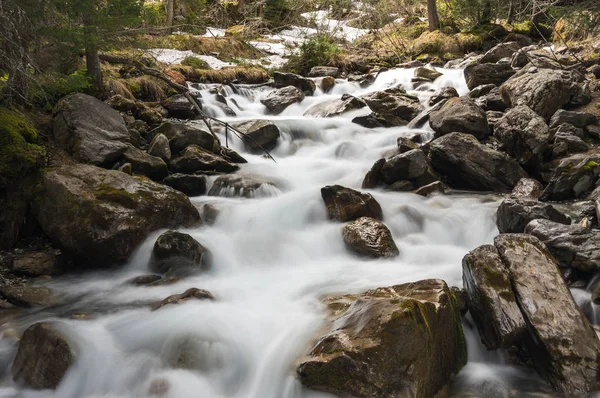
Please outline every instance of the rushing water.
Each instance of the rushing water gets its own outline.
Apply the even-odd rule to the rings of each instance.
[[[4,380],[0,388],[1,397],[108,398],[162,396],[172,398],[279,398],[324,397],[328,395],[304,389],[294,376],[296,360],[306,352],[326,316],[319,298],[331,293],[359,292],[372,288],[429,278],[443,278],[450,286],[461,286],[461,260],[468,250],[492,241],[497,232],[493,219],[499,197],[468,194],[439,195],[425,198],[409,193],[370,191],[384,209],[384,222],[390,228],[401,254],[395,259],[367,260],[355,257],[344,248],[340,224],[328,221],[319,188],[331,183],[358,189],[370,166],[396,144],[396,137],[412,132],[407,127],[368,129],[351,123],[351,119],[365,110],[330,119],[305,118],[302,113],[312,104],[347,93],[356,95],[401,84],[409,89],[413,70],[393,70],[381,73],[374,84],[363,90],[357,84],[340,80],[330,95],[317,90],[316,95],[290,107],[277,117],[267,116],[259,99],[269,94],[267,88],[227,89],[229,105],[239,114],[236,118],[225,117],[208,87],[201,89],[207,111],[230,122],[261,118],[273,119],[283,133],[279,144],[272,154],[278,162],[246,153],[240,141],[231,137],[229,143],[249,160],[239,173],[258,175],[277,186],[258,190],[252,199],[201,196],[191,199],[195,205],[213,204],[221,210],[215,225],[185,230],[213,252],[212,271],[165,287],[134,287],[122,284],[133,276],[149,273],[148,263],[152,246],[161,230],[148,237],[124,269],[57,278],[48,284],[67,295],[66,304],[49,309],[33,310],[15,319],[4,319],[0,329],[5,339],[0,340],[0,367]],[[8,374],[18,345],[13,337],[32,323],[43,320],[56,320],[77,346],[78,359],[57,390],[36,392],[15,387]],[[465,329],[469,347],[469,364],[458,377],[457,390],[466,389],[481,397],[505,397],[523,379],[527,385],[535,377],[507,365],[501,354],[485,352],[467,321]],[[218,299],[214,302],[190,301],[151,312],[147,304],[192,287],[209,290]],[[433,89],[452,85],[463,95],[467,90],[461,70],[441,70],[445,74],[427,88]],[[182,349],[191,360],[188,370],[175,367]],[[432,91],[415,91],[425,104]]]

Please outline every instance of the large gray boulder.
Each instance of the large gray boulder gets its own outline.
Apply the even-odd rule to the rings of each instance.
[[[184,150],[180,156],[172,159],[169,163],[169,169],[175,173],[192,174],[199,171],[208,172],[220,172],[229,173],[238,170],[239,166],[229,162],[222,157],[206,150],[195,145],[191,145]]]
[[[466,133],[474,136],[481,140],[485,139],[491,133],[485,112],[472,101],[466,98],[450,98],[439,110],[435,110],[430,113],[430,127],[435,131],[435,137],[440,137],[446,134],[455,133]]]
[[[224,175],[217,178],[213,183],[208,193],[209,196],[235,197],[254,198],[262,196],[276,196],[280,191],[276,183],[259,175],[245,174],[236,174]]]
[[[261,152],[264,150],[272,150],[277,144],[280,134],[279,128],[273,123],[267,120],[251,120],[238,125],[236,127],[243,135],[246,148],[252,152]]]
[[[151,232],[163,228],[198,225],[201,221],[198,211],[185,195],[168,187],[143,179],[137,179],[119,171],[111,171],[93,166],[81,165],[64,166],[49,170],[42,175],[40,190],[32,205],[34,214],[44,233],[69,253],[83,260],[85,264],[105,267],[126,262],[133,252]]]
[[[271,114],[278,114],[284,111],[289,106],[295,103],[300,102],[304,99],[305,95],[303,91],[296,87],[292,86],[288,86],[283,88],[272,91],[267,97],[261,100],[261,102],[268,110]]]
[[[314,66],[316,67],[312,67],[308,74],[308,77],[321,77],[330,76],[334,78],[338,77],[340,71],[338,67],[320,66]]]
[[[465,80],[470,91],[481,85],[492,84],[499,86],[515,74],[515,71],[508,64],[473,63],[465,68],[464,72]]]
[[[505,154],[494,150],[480,143],[473,135],[461,133],[451,133],[432,141],[430,145],[429,156],[431,166],[447,179],[448,183],[453,187],[486,191],[510,192],[520,179],[527,177],[527,174],[516,161]]]
[[[588,273],[596,273],[600,268],[600,233],[596,230],[591,230],[585,227],[578,225],[566,225],[552,220],[544,219],[537,219],[530,222],[525,228],[525,232],[534,236],[544,243],[559,263],[562,268],[573,268]]]
[[[502,261],[495,246],[491,245],[483,245],[470,252],[462,260],[463,274],[463,285],[466,291],[468,307],[479,332],[480,338],[488,349],[508,348],[522,340],[527,335],[527,326],[518,305],[511,284],[509,272]]]
[[[421,113],[425,109],[417,97],[407,94],[404,90],[395,88],[396,89],[388,89],[384,91],[378,91],[361,96],[360,98],[365,101],[371,110],[379,117],[384,118],[389,126],[405,125]]]
[[[177,156],[182,153],[185,149],[191,145],[195,145],[207,151],[217,154],[219,153],[220,145],[219,141],[210,133],[204,130],[191,126],[183,124],[180,124],[173,127],[174,134],[169,137],[169,144],[172,155]]]
[[[151,269],[155,272],[172,275],[183,276],[207,270],[210,266],[210,254],[209,250],[199,243],[190,235],[178,231],[170,230],[160,235],[155,242],[152,253],[151,264]]]
[[[506,42],[500,43],[486,52],[483,56],[478,62],[481,64],[490,63],[495,63],[505,58],[511,58],[515,52],[516,52],[522,47],[515,40],[510,42]]]
[[[422,150],[418,149],[413,149],[406,152],[399,154],[387,159],[381,170],[381,177],[384,182],[388,184],[392,184],[397,181],[402,180],[411,180],[422,176],[428,170],[428,166],[426,157]]]
[[[393,239],[391,232],[382,222],[370,217],[361,217],[345,226],[342,230],[343,239],[347,247],[353,252],[361,256],[372,257],[376,258],[381,257],[394,257],[399,255],[399,251]]]
[[[575,78],[572,72],[561,70],[528,68],[532,71],[525,70],[512,77],[500,87],[500,92],[506,104],[511,107],[515,107],[519,105],[526,105],[546,120],[550,120],[556,111],[571,101],[571,97],[577,93],[578,89]]]
[[[280,88],[289,86],[293,86],[303,91],[305,94],[310,96],[313,95],[316,89],[316,85],[314,81],[292,73],[274,72],[274,79],[275,87]]]
[[[598,118],[594,115],[586,112],[576,111],[570,111],[562,109],[559,109],[552,117],[549,122],[550,128],[555,128],[565,123],[569,124],[578,128],[585,128],[586,126],[593,125],[598,123]]]
[[[163,180],[163,183],[191,197],[194,196],[198,196],[206,194],[207,190],[207,180],[205,176],[199,175],[191,175],[176,173],[170,175]]]
[[[534,168],[538,168],[542,163],[549,150],[549,144],[550,132],[543,118],[538,115],[527,106],[521,105],[510,109],[494,126],[494,136],[503,144],[503,148],[509,155],[513,157],[522,165]]]
[[[321,191],[321,195],[326,207],[329,219],[342,222],[352,221],[362,217],[370,217],[379,220],[383,219],[382,209],[378,202],[369,193],[364,193],[338,185],[322,187]]]
[[[51,323],[44,322],[35,324],[26,329],[19,343],[19,348],[12,367],[13,378],[17,383],[36,390],[49,389],[56,389],[68,370],[75,361],[75,351],[68,339],[56,326]]]
[[[305,111],[304,116],[315,117],[334,117],[350,111],[366,107],[367,105],[363,100],[347,94],[340,99],[335,99],[329,100],[315,104],[310,107]]]
[[[54,137],[58,147],[67,151],[76,161],[96,165],[108,165],[118,159],[127,149],[127,143],[130,138],[128,131],[122,116],[108,105],[101,101],[86,94],[77,93],[68,95],[59,101],[54,111]]]
[[[600,158],[599,154],[579,154],[570,156],[561,160],[555,170],[540,199],[543,201],[554,201],[565,200],[579,197],[591,189],[600,172],[599,162]]]
[[[534,200],[514,199],[510,198],[504,200],[497,209],[496,218],[496,224],[500,233],[522,233],[529,222],[538,219],[545,219],[568,225],[571,225],[571,219],[552,205]]]
[[[447,385],[467,362],[466,346],[462,330],[459,309],[446,283],[440,280],[426,280],[417,282],[375,289],[362,294],[331,297],[324,299],[330,310],[329,331],[319,339],[307,358],[296,369],[301,382],[309,388],[325,391],[336,395],[374,398],[409,397],[433,397]]]
[[[130,146],[129,146],[122,157],[123,161],[131,164],[133,173],[144,175],[156,181],[162,181],[168,174],[168,167],[164,160],[159,157],[153,156],[140,149]]]

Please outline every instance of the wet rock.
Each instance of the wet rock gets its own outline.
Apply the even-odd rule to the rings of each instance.
[[[178,275],[178,276],[190,274],[207,270],[210,266],[210,252],[190,235],[173,230],[169,230],[158,237],[153,248],[151,262],[151,269],[156,272],[162,274]]]
[[[502,59],[507,57],[511,58],[515,52],[516,52],[522,47],[516,42],[504,42],[497,45],[491,49],[487,51],[484,55],[478,62],[482,64],[489,63],[496,63]]]
[[[87,265],[107,266],[124,263],[150,232],[163,228],[197,225],[201,221],[198,212],[185,195],[170,188],[147,180],[134,178],[119,171],[111,171],[88,165],[61,166],[46,172],[41,179],[41,188],[32,205],[34,214],[44,233],[69,253],[85,261]]]
[[[512,288],[509,271],[505,266],[495,246],[491,245],[483,245],[470,252],[462,260],[463,276],[463,282],[466,292],[469,310],[477,327],[481,340],[488,349],[508,348],[524,339],[527,333],[527,327]]]
[[[218,154],[220,145],[218,140],[210,133],[201,129],[183,125],[181,129],[168,140],[172,155],[176,156],[180,154],[188,147],[192,145],[195,145],[209,152]]]
[[[203,171],[222,172],[226,173],[233,172],[239,169],[237,165],[230,163],[220,156],[216,155],[201,148],[195,145],[191,145],[186,148],[180,156],[172,159],[169,163],[169,168],[172,172],[177,173],[192,174],[199,171]]]
[[[519,199],[523,199],[538,200],[542,194],[544,188],[542,184],[538,181],[534,179],[530,178],[523,178],[518,181],[511,194],[511,198]]]
[[[295,103],[300,102],[304,99],[305,96],[303,91],[296,87],[292,86],[288,86],[283,88],[272,91],[267,97],[261,100],[261,102],[271,114],[279,114],[289,106]]]
[[[473,99],[478,98],[490,93],[490,92],[498,87],[494,84],[484,84],[476,87],[471,90],[469,94],[469,97]]]
[[[590,72],[593,74],[596,79],[600,79],[600,65],[595,65],[590,68]]]
[[[133,173],[144,175],[156,181],[160,181],[168,175],[168,168],[166,163],[161,158],[150,155],[144,151],[131,146],[130,145],[122,157],[125,162],[131,164]]]
[[[403,136],[401,136],[397,138],[398,153],[402,154],[419,148],[419,145],[407,137]]]
[[[377,160],[368,172],[363,180],[361,187],[364,189],[371,189],[376,187],[380,182],[382,177],[381,175],[381,171],[387,160],[383,158],[378,160]]]
[[[12,270],[14,274],[35,277],[45,275],[49,275],[51,276],[59,274],[63,271],[62,266],[56,254],[46,251],[33,251],[15,255],[12,265]]]
[[[384,118],[390,126],[396,126],[406,124],[420,114],[424,109],[417,97],[406,94],[402,89],[388,89],[384,91],[378,91],[361,96],[360,98],[366,102],[370,109],[380,117]]]
[[[386,190],[390,191],[399,192],[410,192],[414,190],[415,189],[415,185],[412,181],[406,180],[400,180],[391,184],[386,187]]]
[[[220,208],[214,205],[210,204],[206,204],[202,206],[201,210],[201,214],[202,218],[206,224],[210,225],[214,225],[221,210]]]
[[[129,139],[129,133],[123,119],[119,113],[103,102],[88,95],[78,93],[68,95],[59,101],[54,112],[54,137],[58,147],[67,151],[76,161],[96,165],[105,165],[116,161],[127,149],[127,143]]]
[[[304,116],[315,117],[334,117],[350,111],[366,107],[367,105],[364,101],[356,97],[348,95],[339,99],[328,100],[328,101],[318,103],[312,106],[305,111]]]
[[[206,194],[207,190],[207,182],[205,176],[197,175],[191,175],[175,173],[170,175],[164,179],[163,183],[191,197],[196,196],[200,196]]]
[[[452,133],[446,135],[431,142],[429,156],[431,166],[438,172],[446,177],[450,185],[457,188],[461,188],[487,191],[510,192],[520,179],[527,177],[526,173],[515,160],[478,142],[476,138],[470,134]]]
[[[297,368],[298,377],[305,386],[337,395],[375,398],[388,397],[433,397],[449,383],[467,361],[466,346],[463,335],[459,311],[445,282],[438,280],[425,280],[418,282],[371,290],[363,294],[331,297],[325,300],[331,311],[331,331],[319,339],[309,356]],[[431,371],[431,363],[436,363],[435,371]]]
[[[549,150],[548,142],[550,137],[550,133],[548,127],[543,119],[527,106],[523,105],[511,109],[494,125],[494,136],[499,139],[502,144],[504,149],[508,154],[516,159],[521,165],[536,168],[541,166],[545,155]]]
[[[581,154],[568,157],[561,160],[554,172],[540,199],[543,201],[557,201],[570,199],[579,197],[590,190],[600,171],[598,164],[600,160],[597,155],[590,155]]]
[[[320,87],[322,91],[326,93],[332,90],[336,83],[335,78],[331,76],[327,76],[320,79],[319,83],[319,87]]]
[[[156,303],[152,305],[152,310],[155,311],[165,306],[179,304],[186,301],[191,299],[202,300],[215,300],[212,294],[206,290],[194,288],[191,288],[181,294],[178,294],[170,296],[161,301]]]
[[[321,66],[316,66],[312,68],[311,69],[308,74],[308,77],[319,77],[330,76],[334,78],[340,77],[339,76],[339,68],[335,67]]]
[[[150,274],[148,275],[142,275],[135,277],[132,278],[126,281],[125,284],[135,286],[145,286],[161,280],[163,276],[159,275]]]
[[[587,152],[589,149],[589,145],[577,136],[569,132],[557,132],[554,136],[553,156],[558,157],[568,154]]]
[[[446,190],[446,186],[440,181],[436,181],[429,184],[420,187],[413,192],[418,195],[427,197],[428,196],[435,193],[439,193],[443,194]]]
[[[439,137],[451,133],[465,133],[470,134],[482,140],[490,135],[490,129],[488,125],[485,112],[469,99],[463,98],[451,98],[438,110],[432,111],[430,115],[430,126],[435,132],[435,137]]]
[[[242,157],[239,153],[234,150],[230,148],[224,147],[220,147],[219,153],[223,157],[230,162],[239,164],[248,163],[246,159]]]
[[[364,193],[338,185],[328,186],[321,189],[321,195],[327,209],[328,219],[343,222],[352,221],[362,217],[370,217],[379,220],[383,220],[383,215],[381,207],[377,201],[368,193]]]
[[[177,94],[168,98],[162,102],[163,107],[166,109],[170,118],[183,119],[196,119],[196,110],[193,104],[182,94]]]
[[[161,134],[157,134],[151,142],[148,152],[149,155],[154,156],[160,158],[165,161],[169,161],[172,155],[168,139],[165,135]]]
[[[274,72],[274,82],[276,87],[279,88],[290,86],[296,87],[304,92],[305,94],[310,96],[313,95],[316,89],[316,85],[314,81],[292,73]]]
[[[276,196],[279,192],[277,184],[262,177],[257,175],[245,174],[232,174],[218,177],[214,182],[208,193],[209,196],[236,197],[254,198],[264,196]]]
[[[399,180],[411,180],[422,176],[427,170],[428,166],[426,158],[423,152],[419,149],[414,149],[407,152],[399,154],[387,159],[381,170],[381,176],[383,181],[388,184],[391,184]]]
[[[38,307],[45,307],[53,305],[58,302],[57,296],[53,290],[48,288],[37,286],[33,286],[26,284],[16,284],[10,285],[0,286],[0,297],[1,297],[15,306],[27,308]]]
[[[369,217],[362,217],[343,227],[342,233],[344,241],[349,249],[353,252],[359,255],[369,257],[394,257],[399,255],[399,251],[388,228],[381,222]]]
[[[464,74],[468,88],[472,90],[478,86],[488,84],[494,84],[499,86],[505,82],[515,74],[515,72],[510,65],[503,64],[475,63],[465,67]]]
[[[496,236],[494,243],[511,277],[514,292],[530,331],[532,337],[529,350],[536,368],[550,383],[555,389],[566,395],[581,395],[599,388],[597,376],[600,351],[600,341],[574,300],[559,271],[556,263],[542,242],[535,237],[523,234],[508,234]]]
[[[485,111],[495,111],[504,112],[508,107],[502,98],[499,88],[494,88],[488,93],[479,97],[474,100],[475,104]]]
[[[417,67],[414,71],[414,76],[417,78],[424,78],[430,81],[434,81],[435,80],[443,74],[434,69],[425,67]]]
[[[532,73],[525,71],[514,76],[500,87],[500,92],[505,103],[511,107],[519,105],[526,105],[539,115],[548,120],[553,116],[556,111],[571,101],[571,97],[577,92],[577,86],[574,78],[571,72],[548,69],[541,69],[536,72]]]
[[[551,128],[555,128],[559,126],[564,123],[569,124],[578,128],[585,128],[586,126],[595,124],[599,121],[595,115],[589,113],[577,111],[570,111],[559,109],[552,117],[549,123]]]
[[[44,322],[32,325],[24,332],[19,344],[19,348],[12,367],[13,379],[18,383],[30,388],[38,390],[45,389],[56,389],[75,360],[75,352],[66,336],[52,323]]]
[[[261,152],[264,150],[271,150],[276,146],[280,136],[280,132],[277,126],[273,123],[267,120],[256,120],[254,121],[249,121],[241,124],[235,127],[244,135],[244,143],[248,150],[254,152]]]
[[[596,272],[600,267],[600,233],[596,230],[591,230],[578,224],[572,225],[566,225],[550,220],[539,219],[531,221],[526,227],[525,232],[534,236],[544,243],[559,263],[560,267],[565,268],[573,268],[585,272]]]
[[[352,123],[357,124],[366,128],[376,128],[385,127],[387,123],[386,124],[384,119],[378,118],[373,114],[368,114],[370,115],[358,116],[352,119]]]
[[[557,222],[562,224],[571,225],[571,218],[561,212],[551,205],[536,200],[516,199],[509,199],[503,201],[498,208],[496,218],[496,223],[500,233],[522,233],[529,222],[538,219],[545,219]]]
[[[435,105],[451,98],[459,97],[458,93],[454,87],[444,87],[429,98],[428,104],[429,106],[433,106]]]
[[[131,176],[133,175],[133,169],[131,163],[125,163],[120,166],[116,169],[122,172]]]

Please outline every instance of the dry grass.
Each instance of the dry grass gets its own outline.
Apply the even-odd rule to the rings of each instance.
[[[128,86],[126,81],[122,79],[114,78],[107,78],[104,82],[104,88],[109,98],[115,95],[120,95],[126,98],[131,100],[135,99],[135,98]]]
[[[264,69],[259,67],[243,66],[228,67],[218,70],[197,69],[187,66],[173,66],[170,68],[181,73],[185,76],[186,80],[197,83],[222,83],[237,80],[244,83],[253,84],[266,82],[269,78],[268,72]]]
[[[169,86],[165,83],[159,80],[149,76],[143,76],[125,80],[131,93],[138,99],[151,102],[160,102],[167,98],[169,93]]]

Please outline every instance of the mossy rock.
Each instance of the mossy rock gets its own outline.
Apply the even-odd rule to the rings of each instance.
[[[37,169],[45,163],[45,149],[41,146],[37,144],[38,132],[21,112],[4,108],[0,108],[0,188],[5,187],[22,176]]]
[[[211,69],[207,62],[199,58],[191,56],[188,56],[180,63],[185,66],[189,66],[198,69]]]

